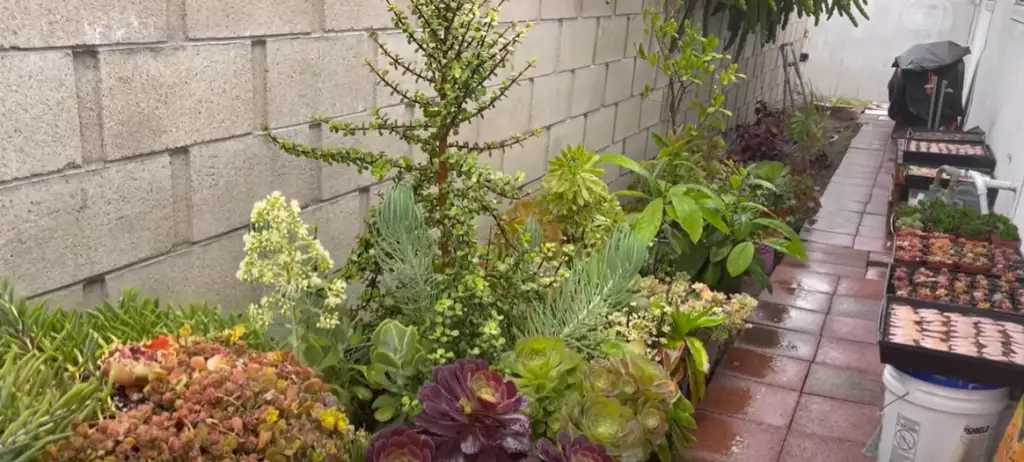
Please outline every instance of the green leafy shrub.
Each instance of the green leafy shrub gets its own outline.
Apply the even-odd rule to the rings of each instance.
[[[62,366],[60,359],[52,355],[35,351],[24,352],[10,351],[4,355],[0,367],[0,461],[21,462],[36,460],[47,447],[55,441],[68,435],[73,423],[98,416],[106,408],[104,399],[108,391],[100,380],[81,380]]]
[[[584,364],[582,356],[570,349],[561,340],[545,337],[533,337],[519,341],[505,362],[513,382],[517,385],[521,393],[529,397],[529,403],[525,412],[531,419],[531,425],[534,435],[543,436],[547,434],[547,422],[560,408],[566,391],[577,387],[581,379],[580,372]]]
[[[180,344],[156,340],[148,345],[130,345],[112,350],[108,362],[135,370],[143,366],[149,370],[142,390],[143,400],[133,409],[96,422],[79,425],[72,436],[50,448],[43,457],[43,461],[83,461],[106,460],[146,461],[241,460],[265,460],[354,461],[353,454],[362,455],[365,436],[352,428],[346,415],[334,405],[328,388],[311,370],[296,363],[290,354],[277,352],[263,353],[247,349],[243,343],[227,346],[183,338]],[[154,344],[159,346],[159,354],[148,354]]]
[[[372,405],[375,419],[380,422],[388,422],[396,418],[404,420],[419,411],[418,404],[415,400],[415,394],[421,383],[426,363],[425,351],[421,343],[417,329],[404,326],[395,320],[386,320],[377,327],[372,337],[368,365],[361,367],[368,385],[379,393]]]

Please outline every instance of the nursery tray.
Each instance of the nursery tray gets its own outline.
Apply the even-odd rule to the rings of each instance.
[[[898,158],[898,164],[911,164],[929,167],[937,167],[945,165],[957,167],[976,169],[994,169],[996,165],[996,160],[989,146],[983,142],[951,141],[940,141],[942,142],[957,145],[963,145],[982,146],[984,150],[984,155],[971,155],[945,154],[917,151],[908,149],[912,141],[925,141],[924,140],[903,140]]]
[[[899,343],[888,340],[890,311],[892,304],[905,304],[917,308],[928,308],[947,313],[959,313],[972,316],[984,317],[994,320],[1022,324],[1019,317],[1000,312],[988,312],[978,313],[979,310],[888,295],[882,302],[878,322],[878,341],[880,362],[902,369],[912,369],[918,371],[953,377],[972,382],[1000,386],[1018,386],[1024,382],[1024,366],[951,352],[940,351],[924,347]]]
[[[895,270],[900,267],[906,268],[912,273],[917,270],[923,268],[933,272],[938,272],[942,270],[912,264],[898,263],[894,259],[887,270],[886,279],[885,295],[924,302],[961,308],[965,309],[975,314],[981,315],[994,312],[1008,315],[1024,323],[1024,312],[1019,311],[1024,308],[1018,305],[1012,294],[1010,294],[1010,301],[1014,311],[1009,312],[992,309],[985,309],[954,303],[919,299],[911,297],[901,297],[896,294],[892,278]],[[948,270],[951,275],[964,274],[973,278],[980,276],[986,277],[989,281],[991,287],[999,282],[998,277],[990,274],[985,274],[967,273],[953,269]]]
[[[982,143],[985,142],[985,133],[950,131],[932,131],[908,129],[907,134],[907,139],[923,141],[962,141]]]

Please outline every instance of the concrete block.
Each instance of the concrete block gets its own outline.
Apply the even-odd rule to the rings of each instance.
[[[415,45],[408,43],[408,39],[400,32],[380,33],[379,40],[390,53],[401,58],[407,64],[422,68],[424,59],[417,51]],[[385,69],[391,71],[390,80],[398,85],[400,89],[410,94],[414,90],[418,90],[430,96],[435,94],[429,83],[417,80],[412,74],[402,75],[391,68],[391,62],[382,50],[376,50],[376,57],[370,60],[375,61],[378,69]],[[400,96],[395,94],[367,69],[366,71],[375,85],[376,102],[377,106],[390,106],[404,102]],[[498,74],[506,71],[499,69]]]
[[[581,0],[541,0],[541,18],[546,19],[571,18],[577,17],[580,13],[581,9]]]
[[[531,21],[540,18],[541,0],[508,0],[501,9],[500,14],[501,21]]]
[[[76,284],[65,288],[43,294],[37,297],[33,297],[33,300],[45,301],[51,309],[59,307],[68,310],[78,310],[88,308],[85,299],[86,299],[82,284]]]
[[[542,21],[534,24],[532,28],[528,31],[519,46],[514,59],[515,66],[519,69],[532,59],[536,58],[537,62],[534,68],[526,72],[525,77],[530,78],[549,74],[555,71],[558,58],[558,47],[552,45],[560,42],[559,37],[561,26],[559,21]]]
[[[512,176],[518,172],[523,172],[525,176],[524,182],[530,182],[543,176],[547,170],[548,155],[550,134],[546,131],[540,135],[524,141],[522,145],[512,148],[505,152],[503,164],[503,171]]]
[[[360,134],[354,137],[346,137],[339,133],[331,133],[323,126],[322,143],[323,147],[354,147],[373,152],[385,152],[394,157],[407,156],[411,154],[411,147],[403,141],[386,132],[382,135],[375,132]],[[331,165],[323,164],[320,169],[320,198],[325,200],[349,193],[359,188],[370,184],[375,181],[369,171],[359,174],[355,168],[345,165]],[[382,109],[382,113],[391,120],[401,122],[408,122],[403,105]],[[368,113],[336,119],[356,124],[372,120],[372,114]]]
[[[238,135],[251,131],[253,101],[251,51],[248,43],[224,44],[158,48],[136,48],[100,52],[103,136],[107,159],[116,159]]]
[[[167,0],[6,0],[0,10],[0,49],[11,47],[30,48],[121,43],[157,42],[167,39]]]
[[[609,145],[612,141],[613,133],[615,129],[616,121],[616,108],[614,105],[605,107],[586,115],[586,127],[584,139],[584,143],[588,148],[593,149]]]
[[[55,171],[67,166],[82,164],[82,154],[75,78],[72,54],[66,51],[8,54],[0,55],[0,110],[4,115],[0,120],[0,176],[0,182],[27,176]]]
[[[583,144],[584,140],[586,123],[586,117],[581,116],[573,118],[552,126],[550,130],[550,135],[548,159],[551,160],[558,156],[564,148]]]
[[[575,70],[574,82],[572,90],[571,111],[571,115],[576,116],[597,109],[604,105],[604,97],[606,82],[607,67],[603,64]]]
[[[582,16],[586,17],[609,16],[615,14],[616,4],[611,0],[582,0]]]
[[[530,127],[530,112],[522,109],[530,106],[532,94],[532,83],[528,81],[522,81],[520,84],[508,90],[505,98],[497,103],[494,108],[484,114],[483,118],[479,122],[479,140],[484,142],[501,140],[513,135],[527,131]]]
[[[0,188],[0,263],[0,267],[22,293],[32,295],[47,291],[169,251],[174,239],[172,223],[185,219],[174,214],[169,156],[156,156],[132,162],[116,163],[100,169],[76,172],[36,181]]]
[[[623,171],[624,172],[628,171],[613,164],[603,164],[599,166],[605,171],[602,178],[606,183],[610,183],[621,176]],[[596,151],[600,154],[609,153],[619,154],[623,153],[623,142],[621,141],[612,144]]]
[[[545,127],[564,119],[568,118],[570,107],[570,100],[573,77],[572,72],[563,72],[534,79],[533,92],[531,107],[531,124],[533,128]]]
[[[343,35],[309,38],[274,40],[267,42],[267,98],[269,123],[272,127],[305,122],[313,115],[334,117],[352,114],[369,109],[373,104],[374,78],[364,64],[364,59],[373,55],[370,41],[362,32]]]
[[[643,101],[641,110],[640,123],[640,129],[645,129],[658,123],[661,119],[665,93],[665,90],[655,90],[650,93],[648,97]]]
[[[207,303],[220,306],[227,311],[238,312],[246,309],[249,304],[259,299],[263,287],[239,281],[236,277],[240,263],[245,256],[243,239],[244,231],[237,231],[207,242],[180,250],[108,275],[106,279],[109,298],[116,298],[124,289],[138,289],[143,295],[159,297],[162,302],[175,303]]]
[[[314,29],[314,0],[221,0],[214,2],[203,0],[186,0],[186,35],[192,38],[240,37],[310,32]]]
[[[642,102],[642,97],[635,96],[617,104],[617,112],[614,127],[614,141],[618,141],[638,131],[641,114]]]
[[[636,58],[630,58],[613,62],[608,65],[608,75],[606,85],[604,92],[604,100],[605,104],[613,104],[632,96],[632,85]]]
[[[568,70],[586,66],[593,64],[597,38],[598,22],[597,18],[583,18],[563,21],[562,30],[559,43],[559,51],[558,70]]]
[[[615,15],[637,14],[641,13],[643,9],[643,0],[615,0]]]
[[[623,155],[624,155],[638,162],[642,162],[646,160],[648,139],[649,138],[647,130],[643,130],[626,138],[623,144]]]
[[[392,16],[387,9],[387,2],[379,0],[324,0],[325,18],[326,29],[332,31],[339,31],[369,29],[387,29],[393,27]],[[391,2],[408,12],[408,0],[395,0]]]
[[[646,26],[642,15],[629,16],[629,20],[626,38],[625,57],[632,57],[637,56],[639,47],[642,45],[646,50],[650,41],[650,37],[645,32]]]
[[[650,65],[648,61],[637,58],[634,73],[632,84],[632,95],[639,95],[643,93],[645,88],[649,86],[653,88],[655,84],[655,74],[661,72]]]
[[[609,17],[600,19],[594,61],[596,63],[604,63],[624,58],[629,20],[625,17]]]
[[[244,226],[248,223],[253,203],[264,198],[274,191],[279,191],[289,199],[296,199],[302,204],[308,203],[319,196],[317,181],[319,162],[290,156],[278,150],[265,135],[251,135],[189,148],[189,161],[191,176],[192,208],[192,241],[198,241]],[[297,143],[310,144],[309,130],[303,127],[274,133]]]
[[[317,227],[318,238],[333,260],[336,268],[343,266],[364,228],[364,218],[362,206],[361,192],[354,192],[347,195],[317,205],[304,210],[301,215],[302,219],[308,224]]]

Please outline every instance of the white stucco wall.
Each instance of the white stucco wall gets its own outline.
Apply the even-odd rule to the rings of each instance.
[[[988,133],[988,142],[998,160],[996,178],[1013,182],[1019,186],[1024,182],[1024,47],[1024,5],[1015,5],[1015,0],[996,0],[988,27],[983,51],[976,54],[977,68],[973,88],[973,100],[969,106],[966,127],[979,126]],[[998,198],[995,211],[1013,217],[1018,226],[1024,227],[1024,215],[1021,211],[1021,201],[1011,193],[1003,192]],[[978,27],[979,34],[985,27]]]
[[[966,46],[968,42],[975,11],[974,0],[870,0],[866,8],[871,20],[860,20],[860,27],[854,27],[847,18],[834,17],[811,28],[806,50],[810,55],[810,60],[804,64],[804,72],[819,93],[877,101],[888,101],[887,84],[892,74],[891,65],[896,56],[915,44],[949,39]]]

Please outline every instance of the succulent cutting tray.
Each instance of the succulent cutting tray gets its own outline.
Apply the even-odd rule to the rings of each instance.
[[[995,278],[1004,278],[1008,281],[1024,279],[1024,256],[1021,256],[1019,249],[942,234],[914,232],[900,232],[895,234],[892,257],[894,263],[926,267],[930,269],[946,269],[973,274],[986,274]]]
[[[930,141],[910,139],[903,141],[902,151],[899,158],[899,164],[912,164],[926,166],[936,166],[948,165],[958,167],[989,169],[995,169],[996,160],[988,146],[983,142],[953,141]]]
[[[980,312],[971,309],[891,296],[883,300],[878,323],[878,342],[881,362],[896,367],[953,377],[977,383],[1000,386],[1017,386],[1024,381],[1024,326],[1019,317],[998,312]]]
[[[917,131],[910,129],[907,134],[907,138],[925,141],[962,141],[983,143],[985,140],[985,133],[965,132],[937,131]]]
[[[939,270],[896,264],[891,264],[887,277],[886,293],[889,295],[928,302],[962,307],[978,314],[997,312],[1017,317],[1024,323],[1024,314],[1020,312],[1024,305],[1024,286],[1019,282],[1004,281],[983,275],[961,273],[948,270]]]

